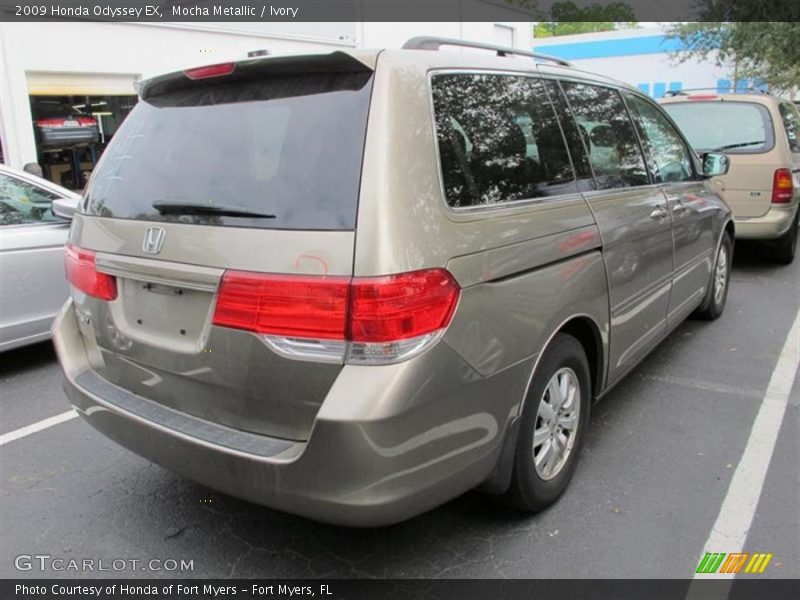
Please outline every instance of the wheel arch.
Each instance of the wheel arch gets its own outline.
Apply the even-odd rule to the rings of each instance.
[[[574,337],[582,346],[586,354],[589,365],[593,400],[597,398],[605,385],[606,365],[606,350],[600,328],[594,319],[586,314],[576,314],[568,318],[552,331],[535,360],[520,404],[518,413],[509,426],[495,468],[491,474],[477,489],[486,493],[494,495],[504,493],[509,487],[512,476],[515,450],[519,433],[519,423],[528,394],[542,357],[558,334],[563,333]]]

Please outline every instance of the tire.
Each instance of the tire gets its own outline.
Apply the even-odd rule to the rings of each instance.
[[[787,265],[793,262],[795,256],[798,238],[798,224],[800,217],[800,211],[795,218],[791,227],[777,242],[772,255],[774,261],[778,263]]]
[[[708,294],[703,304],[695,313],[698,318],[708,320],[715,320],[721,316],[726,304],[730,283],[730,276],[733,253],[733,243],[729,233],[724,232],[714,263],[709,284]]]
[[[587,358],[582,346],[573,336],[558,333],[545,351],[537,368],[525,399],[515,453],[510,488],[498,498],[503,503],[522,510],[534,512],[542,510],[554,503],[565,490],[574,472],[582,446],[589,419],[591,400],[591,381]],[[573,416],[574,428],[567,436],[567,428],[553,438],[553,432],[558,430],[557,425],[551,428],[546,422],[546,415],[549,411],[543,406],[559,401],[563,395],[549,388],[552,381],[574,385],[577,392],[570,404],[569,395],[563,405],[563,420]],[[554,444],[549,440],[562,440],[554,448],[564,447],[565,451],[560,460],[553,458],[549,472],[547,458],[552,455],[552,449],[544,456],[546,443]],[[537,467],[537,459],[542,461]]]

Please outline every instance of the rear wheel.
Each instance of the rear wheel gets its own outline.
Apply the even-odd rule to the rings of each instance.
[[[713,320],[721,316],[724,310],[728,293],[731,267],[733,255],[733,245],[730,234],[725,232],[721,241],[712,272],[708,295],[703,305],[694,313],[702,319]]]
[[[800,219],[800,208],[798,214],[795,218],[791,227],[778,241],[773,252],[773,256],[775,261],[782,264],[791,264],[795,256],[798,238],[798,219]]]
[[[577,463],[589,417],[591,390],[588,362],[582,345],[570,335],[558,334],[550,344],[541,360],[530,386],[523,410],[514,461],[511,484],[508,491],[499,499],[512,506],[526,511],[539,511],[554,503],[567,487]]]

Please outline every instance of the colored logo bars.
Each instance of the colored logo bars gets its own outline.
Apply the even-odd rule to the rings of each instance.
[[[744,573],[748,573],[752,574],[763,573],[773,556],[772,553],[727,553],[706,553],[697,568],[696,573],[709,574],[719,573],[720,574],[739,574],[744,566]]]

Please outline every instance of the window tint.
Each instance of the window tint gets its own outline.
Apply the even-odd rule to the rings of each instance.
[[[352,230],[355,224],[362,158],[372,77],[370,72],[325,72],[277,75],[183,88],[148,97],[137,103],[116,134],[97,167],[86,191],[88,213],[99,216],[242,227],[287,229]],[[275,216],[270,218],[251,217],[252,212]]]
[[[780,112],[789,143],[791,152],[796,153],[800,153],[800,116],[798,112],[793,106],[786,104],[780,104]]]
[[[9,225],[28,224],[60,220],[51,212],[51,202],[59,196],[55,194],[18,179],[0,173],[0,225]]]
[[[444,74],[434,76],[432,83],[436,129],[446,201],[453,207],[487,205],[573,192],[577,191],[570,162],[557,118],[540,81],[529,77],[477,74]]]
[[[767,152],[774,146],[774,139],[772,123],[767,109],[759,104],[741,101],[689,101],[664,104],[664,108],[684,133],[692,147],[699,153],[714,150],[719,150],[732,154],[750,154]]]
[[[693,162],[689,151],[680,135],[658,108],[651,103],[637,96],[631,95],[626,95],[630,107],[649,155],[652,170],[656,181],[660,183],[689,181],[694,179]]]
[[[599,189],[607,189],[643,185],[649,184],[649,179],[636,135],[626,109],[618,92],[611,89],[592,85],[563,82],[563,87],[589,153],[589,157]]]
[[[583,143],[577,123],[572,117],[565,98],[558,83],[553,80],[543,79],[542,82],[559,116],[562,129],[572,161],[573,168],[575,172],[578,187],[580,191],[590,191],[596,188],[586,149]]]

